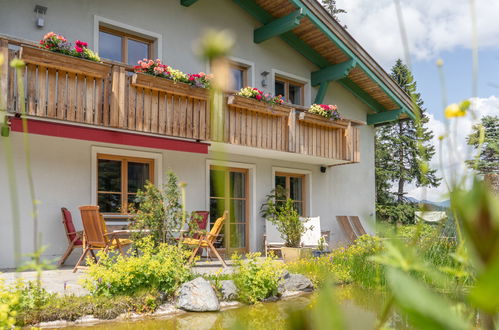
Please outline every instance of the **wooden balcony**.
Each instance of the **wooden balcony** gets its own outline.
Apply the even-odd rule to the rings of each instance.
[[[8,111],[13,114],[21,112],[21,104],[25,104],[28,117],[47,119],[114,129],[121,129],[158,135],[204,141],[214,141],[210,125],[211,111],[208,90],[144,74],[133,74],[128,68],[115,63],[98,63],[54,53],[7,39],[0,39],[0,53],[11,59],[19,57],[27,64],[20,77],[15,70],[4,65],[4,74],[0,75],[0,82]],[[227,95],[223,116],[223,138],[219,138],[217,142],[246,147],[256,148],[307,156],[301,160],[307,163],[307,157],[334,160],[339,164],[360,162],[359,130],[356,126],[363,123],[348,120],[332,121],[286,105],[271,106],[255,100],[233,95]],[[25,88],[22,100],[17,88],[21,82]]]

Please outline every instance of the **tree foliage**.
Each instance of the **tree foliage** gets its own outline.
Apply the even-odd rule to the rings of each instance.
[[[479,153],[475,159],[469,160],[466,162],[468,166],[482,174],[493,173],[499,173],[499,116],[486,116],[482,118],[480,123],[473,126],[473,131],[467,138],[467,143],[479,151]]]
[[[338,8],[336,2],[336,0],[322,0],[322,4],[328,11],[334,19],[338,22],[340,22],[339,17],[338,19],[338,14],[343,14],[348,12],[344,9]],[[346,29],[348,27],[345,25],[342,26]]]
[[[405,197],[407,193],[406,189],[408,184],[414,184],[419,187],[437,187],[441,179],[437,177],[435,169],[429,168],[428,164],[435,153],[435,147],[431,142],[433,138],[433,133],[427,126],[429,119],[426,114],[421,94],[417,92],[417,85],[412,74],[406,65],[399,59],[392,68],[391,77],[412,99],[415,105],[421,109],[421,115],[418,121],[407,120],[390,123],[376,128],[376,145],[375,158],[377,205],[394,205],[408,202]],[[403,219],[405,223],[412,222],[408,219]],[[392,219],[393,215],[388,217]]]

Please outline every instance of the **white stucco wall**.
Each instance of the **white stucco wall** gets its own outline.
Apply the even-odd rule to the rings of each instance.
[[[162,40],[162,58],[165,63],[187,72],[207,71],[207,66],[193,52],[192,45],[207,27],[230,29],[238,39],[231,56],[254,63],[254,80],[252,85],[262,89],[260,72],[284,72],[307,80],[316,67],[277,37],[260,44],[253,43],[253,29],[261,25],[230,0],[199,1],[189,8],[182,7],[177,0],[161,1],[105,0],[68,1],[58,0],[0,0],[0,33],[36,41],[49,31],[60,33],[70,40],[85,40],[94,49],[94,18],[99,16],[159,34]],[[320,216],[322,230],[330,230],[333,243],[343,240],[343,235],[335,220],[336,215],[359,215],[364,220],[374,214],[374,128],[365,126],[361,128],[361,163],[328,168],[327,173],[320,173],[319,166],[307,164],[306,158],[301,162],[280,161],[278,157],[260,158],[233,154],[225,157],[227,161],[254,165],[256,178],[254,208],[258,212],[260,205],[273,186],[272,167],[285,167],[306,170],[312,172],[311,183],[313,191],[311,216]],[[77,206],[96,202],[91,200],[91,146],[99,144],[82,141],[32,135],[31,139],[32,145],[32,160],[37,198],[41,203],[39,207],[40,228],[43,244],[49,244],[46,256],[58,256],[63,253],[67,245],[60,217],[60,207],[66,206],[73,212],[78,228],[81,228]],[[206,160],[216,156],[167,151],[149,150],[163,155],[163,169],[172,168],[182,180],[187,182],[188,210],[206,209]],[[20,200],[23,255],[32,252],[32,222],[21,138],[18,133],[12,133],[12,140]],[[14,266],[10,198],[7,188],[0,189],[0,207],[3,227],[0,233],[0,268]],[[365,120],[368,109],[365,105],[338,84],[330,83],[324,103],[336,104],[345,118]],[[261,248],[265,222],[255,213],[252,218],[250,248],[256,250]],[[48,6],[44,29],[36,29],[34,8],[35,4]],[[7,187],[7,175],[3,145],[0,143],[0,187]],[[304,101],[310,105],[318,89],[310,87],[310,96]],[[272,79],[268,79],[268,91],[273,93]],[[269,232],[275,237],[277,233],[270,228]]]

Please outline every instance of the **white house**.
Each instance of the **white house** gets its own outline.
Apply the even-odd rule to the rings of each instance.
[[[60,209],[65,206],[72,212],[77,229],[81,229],[78,205],[98,204],[104,214],[126,213],[129,200],[147,179],[161,185],[166,170],[171,169],[187,184],[187,210],[209,210],[213,221],[225,208],[230,211],[230,221],[225,228],[225,249],[261,252],[265,232],[278,239],[275,229],[260,216],[259,209],[267,194],[278,184],[287,187],[304,216],[321,216],[321,230],[331,232],[330,243],[334,245],[344,238],[334,217],[338,215],[359,215],[364,223],[373,217],[375,209],[374,156],[374,125],[414,117],[410,99],[375,61],[328,13],[316,0],[124,0],[120,1],[2,0],[0,15],[0,53],[11,58],[20,57],[28,64],[20,77],[5,62],[0,76],[1,98],[6,105],[19,203],[22,255],[33,251],[33,224],[20,118],[21,104],[26,105],[33,177],[39,212],[39,230],[46,259],[61,256],[67,245]],[[286,101],[284,106],[269,107],[258,101],[228,95],[225,111],[225,132],[221,141],[214,142],[210,125],[210,104],[206,91],[143,75],[133,76],[131,64],[142,58],[160,58],[166,64],[188,73],[209,72],[211,68],[193,52],[193,44],[208,27],[231,30],[237,39],[230,59],[235,91],[244,86],[252,86],[273,94],[283,94]],[[6,143],[0,143],[0,268],[14,267],[13,212],[8,177]],[[101,55],[104,65],[36,50],[33,46],[50,30],[63,35],[69,40],[82,40]],[[334,122],[305,112],[312,103],[336,104],[345,120]],[[209,187],[214,176],[226,180],[228,189],[214,196]],[[24,99],[16,89],[20,82],[24,83]]]

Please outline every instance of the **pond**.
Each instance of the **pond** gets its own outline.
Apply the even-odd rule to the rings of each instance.
[[[208,329],[224,329],[236,327],[240,329],[285,329],[290,313],[294,310],[300,310],[311,311],[316,299],[316,294],[312,293],[297,297],[285,299],[277,302],[260,304],[229,309],[216,313],[186,313],[160,318],[153,318],[137,321],[106,322],[84,327],[97,330],[124,329],[197,329],[201,330]],[[352,286],[337,287],[336,292],[345,322],[349,329],[373,329],[376,324],[377,315],[381,313],[385,300],[385,295],[381,292],[363,289]],[[390,319],[390,326],[399,329],[407,329],[406,323],[394,314]],[[72,329],[80,329],[84,326],[76,326]]]

